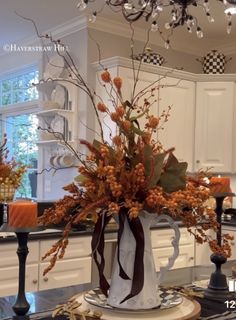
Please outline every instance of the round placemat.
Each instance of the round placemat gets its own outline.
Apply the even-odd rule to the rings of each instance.
[[[182,302],[183,299],[181,295],[176,291],[175,290],[161,287],[159,290],[161,305],[157,307],[152,309],[148,309],[130,310],[122,308],[115,308],[107,304],[107,297],[102,293],[100,288],[96,288],[89,291],[84,294],[84,297],[85,301],[92,305],[111,310],[115,310],[115,312],[122,312],[125,310],[129,313],[134,313],[134,312],[139,314],[142,313],[152,312],[153,309],[166,309],[174,307],[178,305]]]

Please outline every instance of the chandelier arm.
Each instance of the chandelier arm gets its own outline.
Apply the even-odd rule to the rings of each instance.
[[[199,7],[203,8],[203,11],[210,22],[214,22],[214,19],[211,15],[209,5],[209,0],[138,0],[105,0],[103,3],[103,9],[106,4],[113,12],[117,13],[121,11],[124,18],[130,23],[138,21],[141,17],[147,21],[151,20],[152,26],[151,31],[158,31],[162,39],[167,37],[161,31],[160,27],[157,23],[162,12],[166,7],[170,8],[170,19],[164,24],[166,29],[171,31],[165,43],[165,48],[169,47],[170,42],[169,39],[176,27],[187,25],[187,30],[191,33],[195,28],[198,39],[203,37],[203,32],[198,24],[198,19],[187,11],[191,11],[192,7]],[[227,28],[227,33],[229,34],[232,26],[231,13],[229,12],[226,17],[228,21]],[[81,10],[84,9],[89,2],[94,2],[97,0],[79,0],[78,8],[81,2]],[[236,5],[236,0],[217,0],[217,2],[222,2],[226,8],[225,4]],[[96,17],[97,11],[92,15]]]
[[[141,18],[145,13],[145,10],[143,9],[140,11],[135,13],[131,13],[127,14],[126,9],[125,11],[124,7],[122,7],[122,11],[123,15],[128,22],[134,22]]]
[[[107,0],[106,3],[109,7],[109,5],[116,7],[123,6],[124,5],[124,1],[123,0],[119,1],[114,0],[116,1],[113,2],[112,0]]]

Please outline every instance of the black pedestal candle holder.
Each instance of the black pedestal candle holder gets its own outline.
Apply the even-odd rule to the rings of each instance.
[[[19,232],[15,231],[16,234],[18,242],[18,247],[17,252],[19,263],[19,267],[18,288],[18,292],[16,300],[12,308],[14,311],[16,315],[20,317],[20,319],[27,319],[28,317],[24,315],[26,315],[30,308],[30,305],[27,300],[25,294],[25,273],[26,259],[29,251],[28,250],[27,241],[28,243],[28,236],[29,232]]]
[[[27,300],[25,294],[25,276],[26,262],[27,256],[29,252],[27,244],[28,242],[28,236],[30,232],[42,231],[46,228],[40,226],[32,228],[14,228],[10,227],[6,222],[0,227],[0,232],[15,232],[17,238],[18,244],[17,252],[19,264],[18,283],[18,293],[14,305],[11,307],[16,315],[12,318],[15,320],[28,320],[29,316],[27,314],[30,308],[30,305]]]
[[[227,261],[226,257],[222,255],[212,254],[210,258],[215,265],[216,269],[211,275],[209,284],[207,289],[205,290],[204,297],[212,300],[223,301],[232,297],[233,295],[228,288],[226,276],[222,273],[221,266]],[[214,195],[216,202],[216,207],[215,211],[217,216],[217,221],[219,226],[216,237],[217,237],[217,244],[221,247],[221,222],[223,210],[223,202],[226,196],[235,196],[235,193],[220,193]]]

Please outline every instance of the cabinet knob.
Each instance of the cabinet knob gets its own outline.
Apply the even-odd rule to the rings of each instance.
[[[48,280],[48,277],[44,277],[46,278],[43,278],[44,282],[48,282],[49,278]]]
[[[189,261],[193,261],[194,259],[194,257],[191,257],[190,256]]]
[[[35,279],[31,282],[33,282],[33,284],[37,284],[39,282]]]
[[[200,162],[200,160],[196,160],[196,163],[199,164]]]

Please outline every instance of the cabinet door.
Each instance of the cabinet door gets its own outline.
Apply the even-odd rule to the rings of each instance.
[[[81,236],[77,237],[71,237],[69,238],[69,242],[64,255],[63,259],[72,259],[82,257],[86,257],[90,256],[91,252],[91,236]],[[58,239],[54,239],[50,240],[41,240],[40,243],[40,257],[44,256],[46,252],[52,248],[52,246],[56,243]],[[44,261],[49,261],[51,257],[49,257]]]
[[[17,241],[13,243],[1,243],[1,251],[0,268],[18,266],[18,257],[16,253],[17,249]],[[37,263],[39,259],[39,242],[37,241],[30,241],[28,242],[28,246],[29,252],[27,258],[27,264],[31,263]]]
[[[185,246],[179,246],[179,254],[176,260],[172,269],[180,268],[189,267],[194,265],[194,245],[187,245]],[[156,272],[160,270],[160,267],[165,267],[168,263],[168,259],[173,253],[173,248],[167,247],[169,248],[157,248],[153,249],[154,260],[156,268]]]
[[[147,92],[147,94],[141,95],[138,103],[139,106],[143,106],[144,102],[144,99],[148,99],[150,96],[150,89],[158,86],[159,80],[159,75],[152,73],[141,71],[139,71],[138,78],[139,79],[136,84],[135,88],[134,97],[139,93],[143,92]],[[128,68],[119,67],[119,76],[123,79],[122,91],[123,101],[127,100],[130,101],[133,93],[134,85],[134,74],[133,70]],[[150,114],[158,116],[158,103],[159,91],[155,90],[153,93],[155,96],[149,100],[149,102],[154,101],[150,107]],[[142,118],[138,119],[141,129],[144,129],[144,125],[147,121],[144,117],[140,117]],[[135,74],[138,74],[136,69]]]
[[[200,244],[195,241],[195,265],[207,265],[211,264],[210,255],[211,257],[212,252],[210,249],[209,244],[207,243]],[[208,230],[207,233],[208,236],[212,237],[212,239],[216,239],[216,235],[214,231],[212,230]]]
[[[151,233],[152,248],[167,248],[171,246],[171,243],[174,238],[174,230],[170,228],[163,228],[165,229],[160,229],[152,230]],[[189,233],[185,227],[181,227],[180,230],[180,235],[179,246],[188,245],[192,245],[194,244],[194,240],[193,236]]]
[[[90,257],[85,258],[71,259],[68,260],[58,261],[54,267],[47,275],[43,276],[43,272],[49,264],[47,263],[41,263],[39,270],[39,290],[44,290],[49,289],[69,286],[74,285],[89,283],[91,282],[91,264],[92,262]]]
[[[12,266],[14,267],[10,267],[0,268],[0,295],[1,297],[11,295],[16,295],[18,291],[18,266]],[[27,265],[26,268],[26,276],[25,281],[26,291],[29,292],[34,292],[38,290],[38,264],[35,264],[31,265]]]
[[[193,170],[194,137],[195,100],[195,84],[194,82],[167,77],[160,82],[164,85],[160,88],[159,99],[159,114],[161,114],[163,110],[167,110],[169,105],[171,108],[169,120],[164,125],[164,129],[158,132],[158,137],[166,150],[167,149],[175,147],[174,153],[179,161],[188,161],[188,172]]]
[[[232,172],[232,140],[233,118],[234,86],[234,82],[203,82],[197,84],[196,109],[196,120],[195,143],[195,169],[197,170],[201,168],[213,167],[214,172]]]
[[[230,258],[227,258],[227,260],[235,260],[236,258],[236,228],[232,229],[227,229],[227,227],[223,227],[222,230],[222,234],[226,234],[227,233],[234,237],[234,238],[231,242],[231,247],[232,253]]]
[[[174,238],[174,231],[169,228],[165,228],[167,229],[152,230],[151,236],[153,252],[155,265],[158,272],[161,266],[165,266],[168,262],[168,258],[173,254],[173,248],[171,243]],[[172,269],[186,267],[194,265],[194,238],[189,233],[186,228],[181,227],[180,230],[181,237],[179,243],[179,254],[176,260]]]

